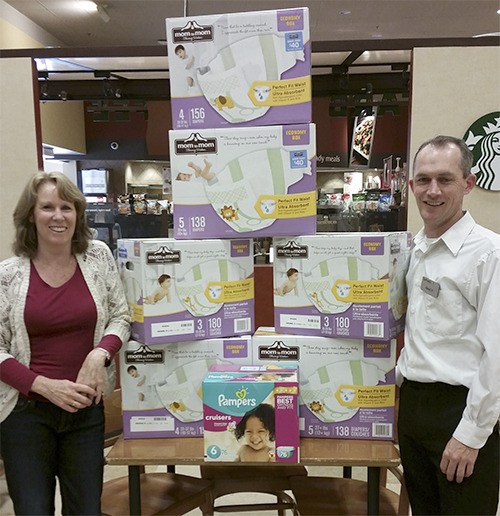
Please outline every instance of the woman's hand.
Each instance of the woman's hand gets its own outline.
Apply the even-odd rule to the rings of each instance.
[[[95,391],[93,396],[95,404],[98,404],[102,398],[105,381],[105,367],[106,355],[99,348],[94,348],[87,356],[81,367],[76,380],[77,383],[86,385]]]
[[[41,395],[57,406],[69,412],[74,413],[81,409],[91,405],[92,401],[96,395],[96,391],[87,385],[73,382],[68,380],[59,380],[47,378],[41,375],[36,377],[31,387],[31,391]]]

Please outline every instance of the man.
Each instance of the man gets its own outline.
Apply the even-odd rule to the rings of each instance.
[[[424,143],[417,152],[413,166],[413,178],[409,181],[425,226],[415,237],[407,279],[409,301],[405,332],[405,344],[398,362],[398,383],[402,382],[400,394],[399,441],[406,485],[413,515],[456,514],[496,514],[499,489],[499,440],[498,423],[500,412],[500,235],[476,224],[470,213],[463,211],[463,197],[472,191],[476,178],[471,172],[472,154],[462,140],[446,136],[439,136]]]

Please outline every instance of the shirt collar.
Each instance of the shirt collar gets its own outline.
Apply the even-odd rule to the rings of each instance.
[[[453,255],[456,255],[462,246],[465,240],[472,230],[476,223],[470,213],[466,211],[459,221],[458,221],[441,236],[440,239],[448,248]],[[425,241],[425,232],[423,227],[417,234],[414,239],[415,247],[424,253],[427,247]]]

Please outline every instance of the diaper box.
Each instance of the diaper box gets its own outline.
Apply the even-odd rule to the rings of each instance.
[[[278,333],[287,333],[345,338],[389,340],[403,331],[407,301],[405,278],[409,259],[411,240],[410,234],[406,232],[375,233],[329,233],[274,239],[274,324]]]
[[[253,364],[258,365],[270,364],[287,366],[298,365],[300,397],[300,436],[307,437],[354,439],[393,440],[394,436],[395,412],[395,382],[396,340],[381,341],[284,334],[275,333],[274,328],[262,327],[255,332],[252,341]]]
[[[299,461],[298,381],[296,368],[286,368],[276,369],[271,365],[227,365],[221,364],[212,367],[203,382],[204,457],[207,462],[282,462],[295,463]]]
[[[311,48],[308,7],[288,9],[172,18],[166,19],[166,32],[173,125],[174,129],[196,129],[220,127],[306,123],[311,121]]]
[[[298,234],[316,234],[316,144],[314,124],[301,124],[227,129],[206,129],[194,132],[173,130],[169,132],[170,154],[172,177],[172,192],[174,207],[174,237],[180,239],[259,237]]]
[[[254,305],[253,252],[253,244],[251,239],[225,240],[204,240],[202,244],[198,241],[180,241],[169,238],[151,239],[119,239],[117,246],[118,265],[132,317],[132,339],[150,345],[249,334],[253,333]]]
[[[251,337],[247,336],[165,344],[152,347],[132,340],[124,344],[120,352],[120,381],[122,398],[123,432],[125,438],[181,437],[194,437],[203,435],[203,409],[201,389],[203,379],[210,367],[216,364],[246,364],[251,358]]]

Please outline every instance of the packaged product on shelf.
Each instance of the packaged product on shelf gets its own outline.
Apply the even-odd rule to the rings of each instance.
[[[309,31],[309,8],[288,9],[172,18],[166,19],[166,34],[169,65],[173,128],[177,129],[261,125],[273,125],[287,123],[306,123],[311,121],[311,45]]]
[[[196,437],[203,435],[203,407],[201,390],[202,382],[210,367],[216,364],[246,364],[251,358],[251,336],[246,336],[165,344],[151,347],[133,340],[123,345],[120,354],[120,384],[121,388],[124,438]]]
[[[278,237],[273,239],[274,255],[274,316],[277,332],[286,333],[346,338],[388,340],[403,332],[407,301],[405,283],[405,276],[408,265],[411,240],[408,232],[361,233],[330,233],[292,237]]]
[[[174,237],[180,239],[259,237],[298,234],[315,234],[316,227],[316,145],[314,124],[239,128],[233,129],[205,129],[198,132],[173,130],[169,132],[174,207]]]
[[[204,456],[205,461],[214,462],[278,462],[297,463],[299,458],[298,381],[296,367],[283,368],[271,365],[217,365],[212,367],[203,382]]]
[[[155,344],[242,335],[253,332],[254,304],[253,253],[253,243],[251,239],[228,240],[204,240],[202,245],[197,241],[180,241],[169,238],[147,239],[118,239],[118,264],[132,317],[132,338],[146,344]]]
[[[260,327],[252,338],[253,365],[278,364],[299,366],[299,401],[300,435],[305,437],[390,440],[394,438],[395,411],[395,380],[396,340],[378,341],[358,339],[345,339],[276,333],[274,328]]]

